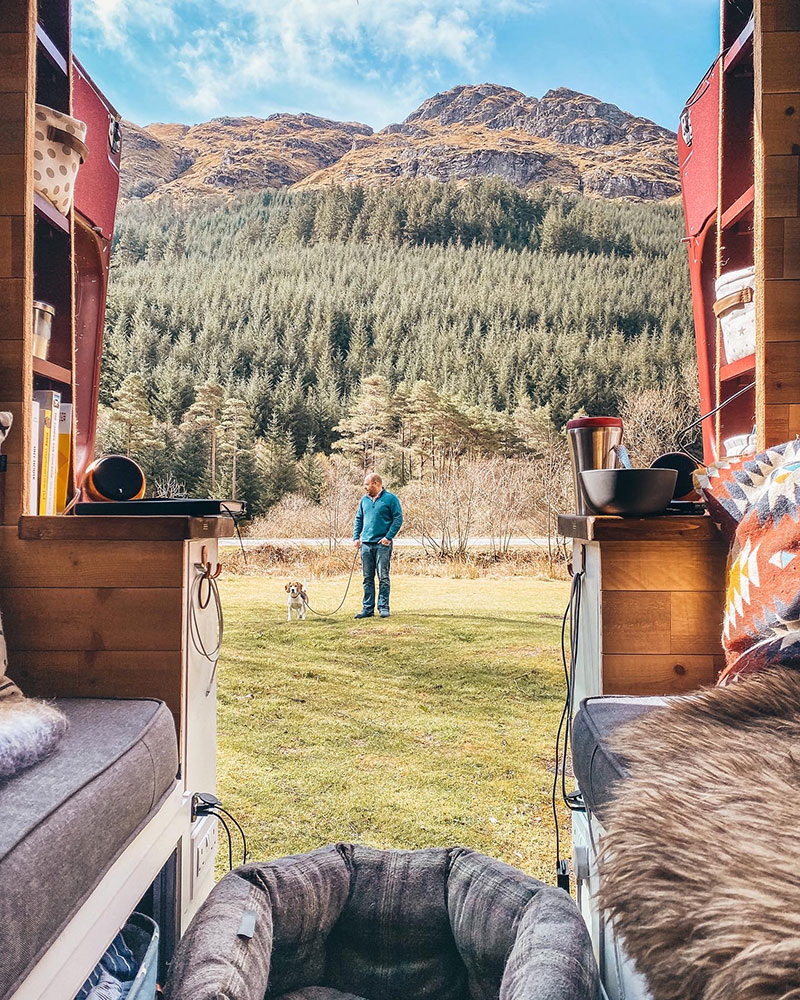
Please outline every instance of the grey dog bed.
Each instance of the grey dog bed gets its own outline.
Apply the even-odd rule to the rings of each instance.
[[[461,847],[412,851],[381,851],[361,846],[340,844],[272,862],[242,866],[224,877],[198,912],[177,950],[167,986],[168,1000],[261,1000],[265,997],[288,1000],[495,1000],[597,1000],[598,975],[586,927],[568,895],[502,863]]]

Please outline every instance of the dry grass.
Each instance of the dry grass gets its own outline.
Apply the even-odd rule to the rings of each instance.
[[[525,576],[543,580],[551,579],[566,580],[568,575],[565,561],[560,558],[551,564],[546,549],[533,547],[516,549],[498,557],[487,551],[474,550],[467,558],[449,559],[430,554],[421,549],[396,549],[392,557],[392,572],[407,575],[460,579],[495,578],[513,576]],[[322,579],[350,572],[354,558],[354,549],[349,546],[338,546],[333,552],[321,547],[264,545],[246,549],[246,560],[240,548],[226,548],[221,551],[221,562],[226,572],[236,575],[266,575],[309,580]]]

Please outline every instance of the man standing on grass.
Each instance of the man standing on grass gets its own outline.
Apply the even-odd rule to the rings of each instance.
[[[385,490],[380,476],[374,472],[366,473],[363,483],[365,495],[361,500],[355,517],[353,538],[356,548],[360,547],[363,576],[363,606],[361,612],[355,615],[356,619],[373,617],[375,608],[375,575],[377,570],[379,585],[377,607],[381,618],[388,618],[390,614],[389,606],[390,584],[389,574],[393,539],[401,527],[403,520],[400,502],[397,496]]]

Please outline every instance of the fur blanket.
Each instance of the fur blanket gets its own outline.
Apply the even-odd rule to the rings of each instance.
[[[727,688],[711,689],[654,712],[619,730],[616,747],[629,761],[631,777],[609,810],[601,853],[601,905],[613,919],[631,957],[647,980],[654,1000],[792,1000],[800,999],[800,838],[798,834],[798,800],[800,793],[800,673],[777,669]]]
[[[42,701],[20,697],[0,699],[0,780],[6,779],[38,762],[51,753],[67,728],[67,719],[58,709]]]

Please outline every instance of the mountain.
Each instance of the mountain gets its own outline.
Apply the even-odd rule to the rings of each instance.
[[[336,122],[309,115],[276,114],[266,118],[222,118],[194,126],[153,124],[144,129],[128,124],[123,149],[123,195],[129,197],[185,196],[280,187],[313,188],[335,183],[387,184],[402,178],[426,177],[438,180],[460,180],[483,175],[498,175],[521,187],[545,181],[559,188],[603,196],[657,201],[679,192],[675,133],[593,97],[564,88],[548,91],[540,100],[499,84],[460,86],[429,98],[400,124],[389,125],[376,134],[366,125]]]
[[[275,114],[265,118],[221,118],[193,126],[157,123],[141,128],[131,123],[124,123],[121,193],[123,197],[140,198],[153,194],[183,197],[200,194],[287,187],[333,163],[351,148],[355,138],[372,136],[372,129],[364,124],[335,122],[309,114]]]

